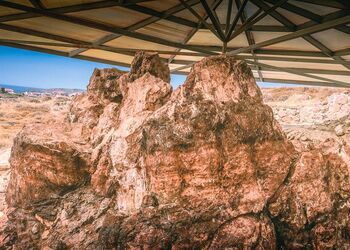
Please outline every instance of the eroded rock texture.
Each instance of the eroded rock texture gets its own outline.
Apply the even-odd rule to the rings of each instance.
[[[332,145],[299,153],[285,137],[274,117],[271,108],[263,104],[260,91],[249,68],[245,63],[226,56],[206,58],[194,65],[185,83],[173,92],[169,82],[169,70],[156,55],[141,52],[136,56],[129,74],[112,69],[96,70],[91,78],[87,93],[74,99],[65,123],[46,128],[42,125],[28,126],[17,136],[11,158],[12,173],[7,195],[9,206],[7,226],[2,229],[1,236],[3,247],[61,249],[247,249],[301,248],[305,247],[330,248],[348,244],[348,200],[349,178],[347,153],[330,153]]]

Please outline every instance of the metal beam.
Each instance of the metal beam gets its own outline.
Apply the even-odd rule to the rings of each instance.
[[[255,44],[255,40],[253,35],[251,31],[245,30],[245,34],[249,45],[251,45]],[[243,9],[243,11],[240,16],[242,24],[243,23],[245,23],[247,19],[246,13]],[[256,67],[260,80],[260,81],[264,82],[263,76],[260,70],[260,67],[258,66]],[[236,5],[239,10],[241,7],[241,1],[239,0],[235,0]],[[255,56],[255,52],[253,49],[251,52],[253,56]],[[255,62],[258,59],[254,59]]]
[[[347,62],[344,59],[339,56],[334,56],[334,52],[330,50],[330,49],[320,42],[314,38],[310,35],[305,36],[303,38],[311,44],[319,49],[326,55],[333,59],[334,60]],[[343,66],[347,68],[348,69],[350,69],[350,65],[343,64]]]
[[[271,9],[271,7],[264,2],[259,0],[251,0],[251,2],[259,8],[262,8],[265,12],[265,14],[268,10],[269,12],[268,14],[270,15],[286,27],[288,27],[291,31],[295,31],[297,26],[288,19],[287,18],[276,11],[274,10],[277,8]],[[284,6],[282,5],[281,5],[277,7]]]
[[[217,36],[220,41],[222,39],[220,35],[214,27],[210,26],[202,16],[198,13],[189,5],[183,0],[179,0],[183,6],[187,9],[197,18],[199,22],[212,32],[215,36]]]
[[[41,9],[45,9],[45,7],[41,1],[39,0],[30,0],[30,1],[33,6],[33,7]]]
[[[332,70],[318,69],[300,68],[287,67],[286,69],[292,70],[299,73],[306,73],[328,75],[349,76],[350,76],[350,71],[342,70]],[[277,70],[275,69],[273,69],[261,67],[261,70],[264,71],[268,71],[277,72]],[[254,68],[251,69],[254,70]]]
[[[335,1],[325,0],[297,0],[295,1],[310,3],[316,5],[328,7],[342,9],[346,7],[346,6],[343,5]]]
[[[332,60],[315,59],[305,58],[293,58],[287,57],[267,56],[260,56],[240,55],[235,55],[235,58],[239,60],[251,59],[256,60],[271,61],[292,62],[304,63],[325,64],[329,64],[333,65],[337,64],[342,65],[350,65],[350,61]],[[185,64],[192,63],[195,61],[179,60],[175,60],[174,63],[179,64]]]
[[[103,45],[85,44],[76,44],[68,43],[50,42],[32,41],[24,40],[2,39],[0,39],[1,42],[6,43],[25,44],[34,45],[38,45],[54,47],[80,48],[102,50],[111,52],[124,54],[133,56],[136,52],[140,51],[139,49],[121,48],[117,48]],[[203,57],[206,56],[205,54],[189,52],[172,51],[154,50],[143,50],[149,52],[157,53],[161,55],[172,55],[177,56],[175,55],[194,56],[199,56]]]
[[[291,80],[282,79],[270,78],[264,78],[265,82],[280,84],[286,84],[299,85],[314,86],[331,87],[335,87],[344,88],[344,86],[336,84],[336,83],[323,82],[313,81],[309,81]],[[181,75],[188,75],[188,72],[176,71],[171,73]],[[258,79],[260,78],[255,78],[256,82],[262,82]]]
[[[301,62],[316,63],[337,64],[343,64],[350,65],[349,61],[327,60],[319,60],[304,58],[300,58],[278,57],[270,57],[244,56],[236,55],[235,58],[239,60],[244,60],[248,62],[256,65],[260,67],[268,68],[295,74],[299,74],[299,72],[292,70],[294,69],[289,69],[289,71],[284,70],[284,68],[274,66],[262,63],[255,61],[250,61],[246,59],[250,59],[264,60],[281,61]],[[178,60],[174,60],[175,65],[176,64],[187,64],[185,65],[172,70],[171,72],[176,72],[190,67],[196,62],[194,61]],[[320,80],[319,78],[316,78],[311,75],[305,75],[305,74],[301,76],[305,76],[313,78]],[[321,80],[325,80],[325,77],[324,79]]]
[[[286,3],[280,7],[283,8],[289,11],[312,20],[318,23],[322,23],[322,16],[317,15],[305,9],[300,8],[289,3]],[[331,58],[335,60],[344,61],[341,57],[338,56],[334,57],[333,55],[334,53],[322,43],[315,39],[310,35],[304,35],[306,36],[302,36],[305,40],[315,47],[317,48],[323,53]],[[285,24],[288,24],[289,20],[281,18],[276,11],[272,13],[274,18],[279,21]],[[272,4],[276,4],[277,0],[265,0]],[[350,66],[346,65],[342,65],[345,67],[349,69],[350,69]],[[350,31],[350,28],[346,26],[344,27],[347,27]]]
[[[309,51],[291,50],[284,50],[266,49],[259,49],[255,50],[256,54],[261,55],[271,55],[288,56],[303,57],[327,57],[321,52],[313,51]]]
[[[295,30],[284,26],[272,25],[253,25],[252,27],[248,28],[247,29],[247,30],[254,31],[273,32],[292,32]],[[240,25],[238,23],[237,28],[238,28],[242,25]]]
[[[258,13],[259,13],[262,8],[262,7],[252,16],[248,18],[246,22],[229,37],[228,40],[231,40],[236,37],[244,31],[258,22],[268,15],[272,13],[275,13],[275,9],[281,6],[289,0],[279,0],[278,2],[268,9],[264,8],[263,7],[264,11],[265,12],[260,15],[255,17],[254,15]]]
[[[345,17],[350,15],[350,9],[344,9],[322,16],[322,23],[338,19],[342,17]],[[311,20],[311,21],[306,22],[297,26],[297,30],[299,30],[311,27],[315,25],[315,22]]]
[[[185,39],[184,38],[183,44],[187,44],[187,43],[194,35],[197,32],[201,25],[201,24],[202,23],[198,24],[197,28],[192,29],[188,34]],[[220,5],[223,0],[216,0],[212,5],[213,9],[216,10],[216,8]],[[176,55],[172,55],[168,60],[168,64],[172,63]],[[208,17],[208,15],[205,15],[203,18],[205,22]],[[176,49],[176,52],[180,52],[181,49]],[[201,55],[197,53],[195,56],[198,56]]]
[[[130,4],[134,4],[153,1],[155,0],[114,0],[117,1],[121,4],[127,5]]]
[[[30,50],[39,52],[44,53],[56,55],[60,56],[69,57],[68,54],[69,53],[54,50],[32,46],[21,44],[10,43],[6,43],[0,42],[0,45],[4,46],[17,48],[20,49]],[[114,65],[118,66],[129,67],[130,65],[128,64],[120,63],[113,61],[102,59],[94,58],[92,57],[79,55],[74,59],[80,59],[85,60],[102,63]]]
[[[249,51],[253,49],[256,49],[286,41],[301,37],[307,35],[315,33],[335,27],[341,25],[345,24],[350,23],[350,15],[347,16],[326,22],[325,22],[321,24],[314,25],[310,27],[300,30],[296,31],[293,33],[282,36],[258,43],[254,45],[239,49],[229,52],[230,55],[237,55],[237,54]]]
[[[277,84],[281,84],[302,85],[312,86],[331,87],[335,87],[344,88],[344,86],[336,84],[336,83],[323,82],[311,81],[290,80],[280,79],[269,78],[265,78],[265,82],[275,83]],[[260,80],[256,78],[256,82]]]
[[[282,55],[297,56],[320,57],[325,57],[325,55],[320,52],[285,51],[281,50],[264,50],[256,50],[255,52],[257,56],[256,59],[269,60],[284,61],[307,62],[316,63],[320,63],[341,64],[342,62],[337,61],[333,61],[318,59],[313,59],[282,57],[267,57],[269,56],[258,57],[261,55]],[[47,33],[20,27],[18,27],[6,24],[0,24],[0,29],[2,29],[14,32],[30,35],[36,36],[52,40],[54,40],[66,43],[75,44],[76,47],[87,48],[91,48],[93,44],[83,41],[62,36],[49,34]],[[181,52],[183,55],[196,56],[205,56],[205,53]],[[221,49],[219,47],[203,46],[202,45],[203,49],[210,50],[218,51]],[[345,55],[350,54],[350,49],[342,51],[335,52],[335,54]],[[157,51],[160,53],[166,53],[171,54],[171,51]],[[78,46],[82,44],[88,45],[90,46]],[[253,56],[249,58],[254,59]],[[234,47],[229,49],[235,49]],[[97,45],[94,46],[97,48]],[[174,54],[177,52],[173,52]]]
[[[323,19],[322,16],[319,15],[307,10],[294,5],[289,3],[286,3],[280,7],[288,11],[296,14],[300,16],[304,17],[313,21],[316,23],[321,23]],[[350,27],[344,25],[344,26],[335,27],[336,30],[349,34],[350,34]],[[276,3],[278,1],[274,0],[265,0],[268,2],[272,4]]]
[[[237,1],[236,0],[236,5],[238,9],[238,10],[232,23],[229,29],[226,33],[226,41],[228,41],[232,34],[243,12],[245,7],[248,2],[248,0],[244,0],[242,4],[237,5]],[[244,22],[242,22],[243,24],[244,26]],[[238,28],[241,28],[242,24],[241,26]]]
[[[301,73],[292,69],[288,68],[286,68],[278,67],[262,63],[253,61],[245,60],[247,63],[257,65],[263,67],[277,70],[283,72],[285,72],[310,78],[318,80],[327,82],[332,83],[332,82],[345,87],[350,87],[350,83],[346,83],[338,80],[330,79],[323,77],[318,76],[306,73]]]
[[[232,40],[235,37],[233,36],[238,36],[240,34],[244,31],[248,29],[248,24],[252,22],[253,22],[253,20],[259,16],[259,14],[263,12],[264,11],[260,8],[253,14],[237,29],[236,30],[233,34],[229,34],[231,35],[226,38],[226,39],[228,42]],[[232,32],[234,29],[233,27]],[[243,9],[242,10],[243,12]]]
[[[346,48],[348,49],[344,49],[336,51],[334,53],[335,56],[345,56],[350,55],[350,48]]]
[[[204,8],[206,12],[213,24],[216,30],[221,38],[220,40],[223,41],[225,40],[225,36],[222,29],[221,30],[221,25],[219,21],[214,14],[212,9],[211,9],[206,1],[207,0],[201,0],[202,5]]]
[[[265,82],[280,84],[302,85],[311,86],[331,87],[345,88],[344,87],[344,86],[336,84],[336,83],[323,82],[313,81],[309,81],[291,80],[282,79],[270,78],[264,78]],[[176,71],[171,73],[181,75],[188,75],[188,72]],[[256,82],[262,82],[258,79],[260,78],[255,78]]]
[[[88,3],[69,6],[54,8],[48,9],[51,11],[60,14],[70,13],[90,10],[103,8],[107,8],[116,6],[120,6],[120,3],[110,0]],[[295,31],[291,28],[282,26],[264,25],[257,25],[250,28],[250,30],[255,31],[280,32],[290,32]],[[24,13],[12,14],[0,17],[0,22],[14,21],[18,20],[22,20],[30,18],[42,16],[39,14],[26,12]],[[340,11],[323,16],[322,17],[323,20],[326,21],[349,14],[349,10],[340,10]],[[310,21],[298,26],[297,29],[302,29],[310,26],[314,24],[314,21]],[[326,0],[307,0],[310,1],[319,1],[327,3],[331,5],[336,2]],[[335,4],[340,8],[341,4]],[[250,0],[253,2],[258,0]],[[199,2],[200,0],[196,1]]]
[[[138,12],[144,14],[154,16],[159,18],[163,18],[171,22],[172,22],[193,28],[197,26],[197,22],[193,22],[184,18],[172,15],[163,16],[165,15],[163,13],[146,7],[139,5],[135,5],[137,4],[133,5],[122,5],[121,7]]]
[[[302,8],[299,7],[289,3],[285,3],[281,8],[298,15],[306,18],[317,22],[321,22],[323,17],[310,11],[306,9]],[[276,2],[276,0],[265,0],[265,1],[270,3],[271,4],[275,4]]]
[[[119,5],[121,4],[116,1],[109,0],[105,1],[95,2],[74,5],[55,8],[53,8],[49,9],[49,10],[58,14],[62,14],[69,13],[84,11],[103,8],[107,8],[117,6],[121,6]],[[3,22],[21,20],[27,19],[30,18],[39,17],[42,15],[35,13],[30,13],[26,12],[24,13],[12,14],[0,17],[0,22]]]
[[[227,36],[230,26],[232,12],[233,4],[233,0],[228,0],[228,5],[226,17],[225,30],[225,36]]]
[[[350,2],[347,0],[338,0],[336,1],[340,3],[345,7],[350,8]]]
[[[298,57],[328,57],[319,51],[311,51],[291,50],[270,49],[257,49],[255,54],[268,55],[291,56]],[[200,45],[194,45],[194,46],[213,51],[221,51],[221,46]],[[335,54],[339,53],[344,54],[342,55],[350,54],[350,49],[347,50],[335,51]],[[229,50],[234,50],[239,49],[238,47],[228,47]]]
[[[307,63],[312,63],[331,64],[350,65],[350,61],[330,60],[319,59],[303,58],[299,58],[281,57],[261,56],[251,57],[253,56],[241,56],[242,58],[246,58],[253,59],[255,58],[259,60],[272,61],[294,62]],[[239,58],[240,56],[235,56]]]
[[[59,35],[50,34],[43,32],[38,31],[26,28],[14,26],[12,25],[0,23],[0,29],[23,34],[35,36],[44,38],[58,41],[67,43],[78,44],[89,44],[89,43],[84,41],[67,37]]]
[[[161,17],[156,17],[152,16],[125,28],[126,29],[130,31],[134,31],[138,29],[142,28],[148,25],[156,22],[162,19]],[[101,45],[105,43],[118,38],[122,36],[119,34],[110,34],[93,41],[92,43],[96,45]],[[175,14],[185,9],[185,7],[181,4],[167,10],[163,12],[163,17],[165,17],[169,15]],[[68,54],[72,57],[73,57],[77,55],[86,51],[88,49],[78,49],[73,51]],[[191,6],[199,3],[200,0],[190,0],[186,2],[188,3],[187,4]]]
[[[96,2],[57,8],[47,9],[54,13],[61,14],[90,10],[102,8],[106,8],[113,7],[117,6],[132,10],[140,13],[157,17],[162,17],[163,13],[143,6],[132,3],[133,2],[127,3],[122,3],[118,1],[108,0],[106,1]],[[18,20],[41,16],[37,13],[21,13],[19,14],[13,14],[1,17],[0,18],[0,22],[2,22]],[[190,27],[196,27],[197,23],[191,21],[184,18],[172,15],[168,15],[163,19],[179,24]]]
[[[95,22],[87,19],[83,19],[78,17],[59,14],[46,10],[37,9],[18,4],[13,3],[6,1],[1,1],[0,6],[2,6],[38,14],[48,17],[63,21],[81,25],[95,29],[113,33],[119,34],[138,39],[150,42],[153,42],[167,46],[178,48],[186,49],[211,55],[216,54],[216,53],[199,48],[193,47],[195,46],[184,45],[180,43],[169,41],[165,39],[144,34],[136,32],[129,31],[112,25]]]

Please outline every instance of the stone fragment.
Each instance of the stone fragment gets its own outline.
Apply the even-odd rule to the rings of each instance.
[[[28,125],[19,133],[15,139],[10,160],[11,166],[11,174],[9,184],[7,190],[7,199],[8,205],[24,207],[37,202],[50,199],[54,199],[63,194],[84,185],[89,179],[88,169],[89,165],[89,149],[75,140],[73,131],[68,132],[70,127],[62,124],[52,125],[49,130],[45,125],[35,124],[37,125]]]
[[[334,130],[337,136],[343,136],[345,133],[343,126],[340,124],[336,126]]]
[[[131,82],[141,77],[147,73],[148,73],[156,77],[161,79],[165,82],[170,82],[170,72],[169,67],[162,62],[158,54],[157,53],[139,52],[137,53],[136,53],[134,58],[131,64],[131,66],[129,74],[129,81]]]

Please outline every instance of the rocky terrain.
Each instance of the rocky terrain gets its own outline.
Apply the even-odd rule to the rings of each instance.
[[[279,90],[259,89],[247,64],[231,57],[221,56],[206,58],[194,65],[185,83],[174,91],[169,83],[169,68],[161,63],[157,55],[140,52],[136,55],[129,73],[113,69],[95,70],[90,80],[87,93],[77,96],[71,103],[64,120],[54,118],[50,123],[27,124],[15,138],[11,154],[11,176],[6,193],[7,207],[2,216],[0,238],[2,249],[225,249],[255,249],[350,248],[350,179],[350,169],[347,121],[348,91],[338,90],[320,97],[320,92],[313,94],[311,89],[299,89],[301,97],[288,95],[289,89]]]
[[[60,120],[68,110],[69,104],[71,98],[65,97],[31,97],[16,95],[4,95],[0,94],[0,150],[8,149],[12,146],[15,135],[20,131],[25,124],[40,123],[49,123],[53,120]]]
[[[296,147],[301,148],[319,144],[331,139],[336,141],[340,144],[345,145],[350,143],[349,131],[350,123],[350,90],[346,89],[330,88],[306,88],[299,87],[295,88],[288,88],[262,89],[265,103],[273,108],[274,115],[281,125],[284,131]]]

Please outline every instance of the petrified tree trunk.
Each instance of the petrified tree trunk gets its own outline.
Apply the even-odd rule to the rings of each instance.
[[[319,150],[299,153],[286,138],[279,125],[273,117],[272,109],[263,103],[260,91],[249,68],[245,63],[226,56],[217,56],[204,59],[194,65],[185,83],[173,92],[169,82],[169,70],[155,54],[140,53],[135,58],[130,73],[125,73],[112,69],[95,71],[90,81],[87,93],[74,99],[66,123],[44,128],[43,124],[26,127],[17,137],[11,158],[12,173],[7,195],[9,203],[13,208],[9,214],[9,222],[2,234],[5,246],[89,249],[110,249],[137,248],[156,249],[171,248],[175,249],[202,248],[218,249],[227,248],[250,248],[271,249],[282,246],[290,248],[312,247],[316,248],[331,247],[349,244],[347,204],[349,187],[348,165],[337,155],[323,153]],[[53,131],[51,135],[42,131]]]

